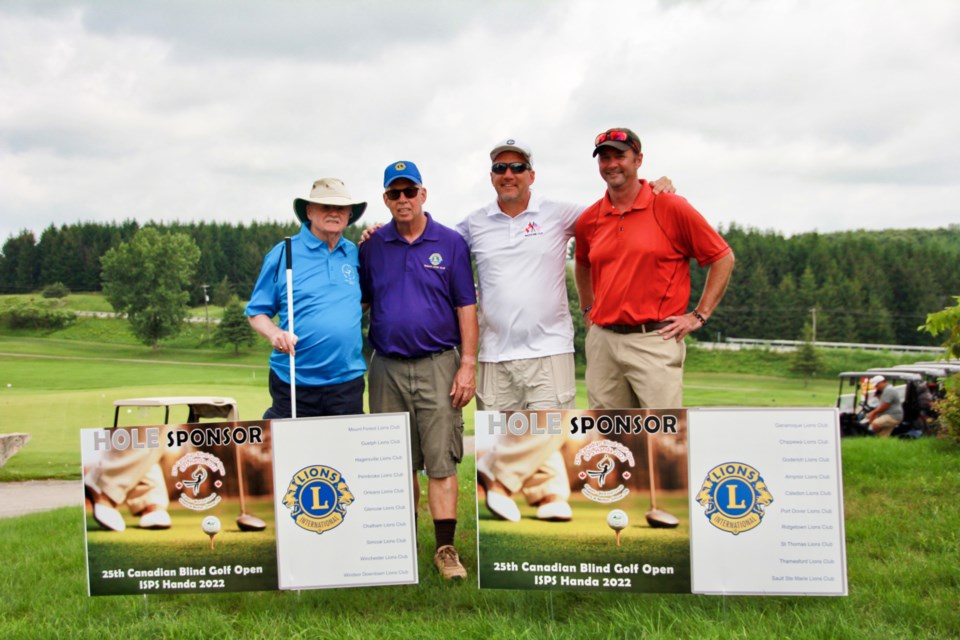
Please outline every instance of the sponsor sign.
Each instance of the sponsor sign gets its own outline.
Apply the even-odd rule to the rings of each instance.
[[[511,491],[517,515],[500,499],[478,498],[479,578],[481,588],[726,594],[845,595],[847,591],[840,456],[836,411],[832,409],[680,409],[656,410],[477,412],[478,486],[489,488],[496,478]],[[568,511],[549,506],[552,499],[569,503]]]
[[[88,500],[85,518],[89,594],[210,593],[255,590],[296,589],[417,583],[417,568],[409,433],[406,413],[254,422],[225,422],[81,430],[84,493]]]
[[[273,420],[275,495],[280,589],[326,588],[417,583],[418,574],[408,415],[401,414]]]

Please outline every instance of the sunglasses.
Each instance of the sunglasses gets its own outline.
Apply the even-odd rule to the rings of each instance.
[[[420,189],[419,187],[408,187],[401,189],[389,189],[384,192],[388,200],[395,201],[399,199],[401,194],[408,199],[412,199],[416,197]]]
[[[636,141],[632,140],[626,132],[614,129],[600,134],[595,138],[595,147],[609,141],[625,142],[630,145],[633,149],[638,151],[639,146]]]
[[[530,164],[523,162],[515,162],[509,163],[497,162],[492,164],[491,171],[497,175],[504,175],[508,169],[514,174],[521,174],[530,169]]]

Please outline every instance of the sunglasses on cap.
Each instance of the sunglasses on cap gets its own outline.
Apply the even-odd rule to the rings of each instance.
[[[514,174],[520,174],[526,172],[530,167],[529,163],[521,162],[515,162],[509,163],[497,162],[492,164],[491,171],[497,175],[504,175],[508,169]]]
[[[395,201],[399,199],[401,194],[408,199],[412,199],[416,197],[421,187],[407,187],[402,189],[389,189],[384,192],[388,200]]]
[[[595,139],[595,148],[606,142],[622,142],[627,144],[639,154],[639,144],[637,140],[632,137],[629,133],[618,129],[612,129],[598,135]]]

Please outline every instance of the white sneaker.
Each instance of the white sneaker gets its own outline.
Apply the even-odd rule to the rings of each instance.
[[[171,525],[171,518],[167,510],[157,509],[141,516],[139,522],[140,529],[169,529]]]
[[[537,508],[537,518],[541,520],[550,521],[570,521],[573,515],[572,510],[568,502],[559,500],[543,504]]]
[[[484,487],[486,496],[485,501],[488,510],[497,518],[513,522],[518,522],[522,518],[518,507],[512,498],[503,494],[493,491],[489,488],[492,484],[492,474],[481,459],[477,464],[477,481]]]
[[[84,487],[86,498],[92,503],[93,518],[100,526],[109,531],[120,532],[124,531],[126,526],[122,516],[116,508],[107,503],[102,494],[90,485],[85,484]]]
[[[486,495],[486,505],[492,514],[498,518],[513,522],[518,522],[522,518],[519,509],[513,499],[500,493],[487,490]]]

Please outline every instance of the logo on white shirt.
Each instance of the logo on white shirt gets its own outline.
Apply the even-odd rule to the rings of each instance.
[[[530,221],[524,229],[524,237],[530,237],[534,236],[543,235],[543,231],[538,223],[534,221]]]

